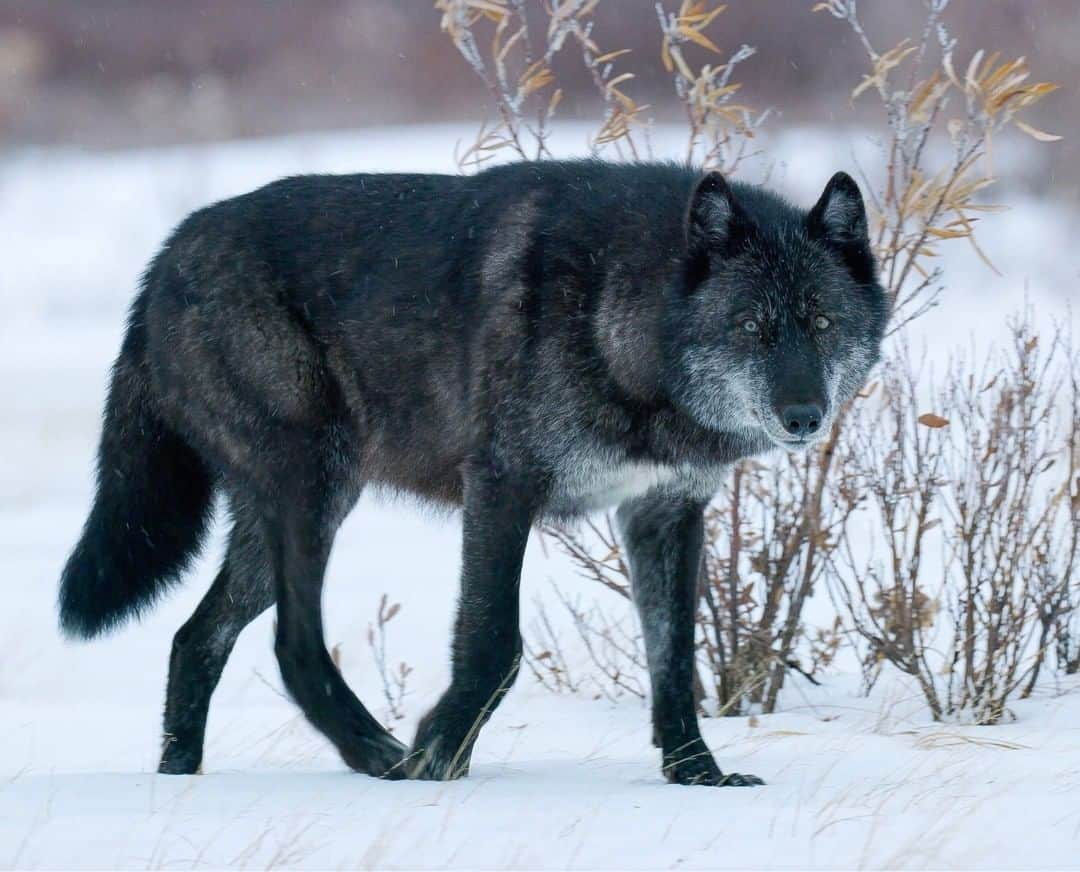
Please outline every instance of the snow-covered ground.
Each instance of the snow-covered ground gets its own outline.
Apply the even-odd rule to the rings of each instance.
[[[0,867],[609,867],[1062,867],[1080,864],[1080,695],[1064,687],[1016,706],[1017,722],[996,729],[933,725],[913,688],[885,680],[870,700],[857,695],[853,676],[831,673],[821,689],[793,683],[774,717],[704,720],[703,730],[724,768],[761,774],[769,785],[756,790],[675,787],[661,781],[644,702],[551,695],[524,674],[481,737],[469,779],[449,784],[382,782],[350,773],[283,695],[271,648],[271,615],[262,616],[241,638],[212,705],[203,776],[169,777],[154,775],[169,641],[210,582],[221,550],[220,528],[188,583],[141,624],[89,645],[65,644],[56,633],[54,602],[58,572],[90,505],[92,463],[105,382],[137,275],[171,226],[192,208],[285,174],[306,171],[453,169],[452,146],[469,128],[394,129],[140,153],[20,152],[0,158],[0,583]],[[339,645],[344,675],[381,719],[389,717],[365,637],[382,592],[403,606],[388,628],[390,660],[414,667],[397,733],[407,739],[448,678],[447,652],[458,562],[456,521],[409,505],[365,499],[342,529],[330,568],[326,610],[328,640]],[[1027,298],[1048,322],[1062,319],[1080,274],[1072,212],[1059,205],[1022,201],[1014,211],[989,219],[983,238],[1005,276],[995,277],[959,244],[947,260],[949,286],[942,308],[925,318],[914,337],[938,354],[974,334],[982,342],[999,335],[1002,318]],[[811,200],[860,138],[795,130],[766,144],[777,165],[773,181],[803,203]],[[551,578],[573,590],[572,572],[533,543],[527,558],[524,599],[530,612]],[[561,149],[581,151],[579,130],[560,134]]]

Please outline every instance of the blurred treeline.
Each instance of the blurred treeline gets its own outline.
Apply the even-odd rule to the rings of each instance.
[[[479,120],[488,104],[486,93],[443,34],[431,0],[1,0],[0,5],[0,146],[62,143],[107,148],[224,139],[388,123]],[[756,106],[773,105],[783,114],[779,123],[852,122],[877,108],[872,102],[851,104],[849,94],[867,67],[850,31],[801,0],[733,0],[709,33],[726,53],[747,42],[760,52],[740,69],[744,99]],[[1032,113],[1032,122],[1066,136],[1065,142],[1039,152],[1040,165],[1028,174],[1028,183],[1074,198],[1080,187],[1080,136],[1073,135],[1080,115],[1080,4],[1071,0],[953,0],[946,15],[963,63],[977,47],[1028,56],[1035,76],[1060,82],[1063,90]],[[658,120],[677,117],[669,80],[660,63],[655,0],[604,0],[597,9],[594,35],[605,50],[632,48],[622,67],[635,71],[634,94]],[[924,15],[920,0],[862,0],[859,14],[883,48],[916,30]],[[568,51],[556,71],[566,92],[559,114],[563,118],[597,118],[596,94],[574,54]],[[542,15],[541,0],[527,0]]]

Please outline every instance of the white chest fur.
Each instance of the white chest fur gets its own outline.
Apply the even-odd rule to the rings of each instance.
[[[590,458],[568,468],[560,478],[557,502],[562,508],[588,512],[614,507],[626,501],[643,495],[651,490],[668,486],[685,476],[675,467],[645,462],[626,462],[609,464]]]

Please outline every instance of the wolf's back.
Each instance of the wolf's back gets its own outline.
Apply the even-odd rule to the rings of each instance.
[[[122,349],[113,367],[97,461],[97,488],[94,503],[80,538],[62,573],[59,601],[61,627],[68,636],[89,638],[109,629],[152,603],[186,566],[199,547],[209,519],[213,486],[208,470],[193,449],[167,426],[155,409],[146,357],[146,287],[133,304]]]

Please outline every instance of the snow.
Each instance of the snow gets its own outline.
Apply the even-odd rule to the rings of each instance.
[[[705,735],[723,758],[768,774],[771,784],[761,789],[678,788],[659,781],[640,705],[616,706],[515,691],[488,728],[469,779],[453,783],[386,783],[348,773],[264,688],[243,712],[229,693],[219,700],[206,776],[168,777],[151,775],[154,703],[79,707],[82,735],[120,734],[107,747],[54,760],[48,749],[70,735],[71,703],[15,708],[14,722],[37,721],[40,768],[21,772],[0,793],[2,843],[14,854],[13,865],[128,867],[224,866],[538,868],[881,867],[1060,866],[1074,856],[1080,811],[1071,800],[1078,786],[1075,697],[1038,707],[1039,724],[982,730],[924,729],[859,710],[856,700],[766,718],[754,729],[744,720],[706,721]]]
[[[1080,695],[1049,683],[1040,697],[1015,705],[1016,722],[995,729],[932,724],[913,686],[884,679],[869,700],[859,695],[854,675],[830,672],[823,688],[791,683],[779,715],[703,720],[703,732],[725,770],[754,772],[769,783],[760,789],[685,788],[663,783],[643,701],[551,695],[525,672],[480,738],[470,778],[454,783],[386,783],[351,773],[283,695],[271,645],[272,617],[265,614],[242,636],[211,707],[203,776],[156,776],[161,707],[170,640],[208,586],[222,552],[220,527],[186,585],[143,622],[90,645],[66,643],[57,635],[54,605],[57,575],[90,506],[93,457],[106,378],[138,274],[169,228],[190,209],[292,172],[453,169],[453,143],[472,134],[467,127],[400,128],[132,153],[92,154],[61,150],[16,152],[0,163],[1,304],[6,315],[0,326],[0,558],[6,606],[0,614],[0,866],[37,868],[344,867],[562,868],[871,867],[1020,867],[1073,865],[1080,842]],[[403,501],[364,499],[340,532],[327,580],[327,636],[351,685],[384,722],[389,716],[365,637],[383,592],[403,608],[387,627],[389,660],[413,666],[397,735],[407,738],[447,681],[449,632],[456,589],[458,522]],[[1068,234],[1076,219],[1065,206],[1011,197],[1018,208],[989,220],[983,240],[1005,275],[996,277],[960,246],[948,256],[945,304],[921,323],[914,338],[938,357],[973,333],[980,343],[1000,335],[1000,321],[1026,298],[1049,324],[1069,319],[1063,307],[1080,271]],[[766,147],[779,158],[772,181],[803,203],[813,199],[860,135],[810,131],[776,133]],[[533,541],[525,562],[526,628],[553,578],[565,589],[602,597]],[[560,149],[581,151],[582,131],[568,127],[557,134]]]

